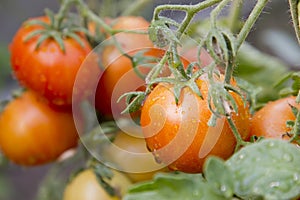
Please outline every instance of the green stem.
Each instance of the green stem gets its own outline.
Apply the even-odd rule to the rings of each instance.
[[[54,22],[54,28],[57,30],[59,30],[64,19],[68,13],[69,10],[72,4],[76,2],[76,0],[63,0],[62,2],[59,10],[55,17],[57,19]]]
[[[250,14],[244,25],[241,30],[237,37],[236,43],[237,47],[238,50],[242,44],[245,40],[252,28],[259,16],[268,2],[268,0],[258,0],[256,5]]]
[[[180,40],[188,26],[192,20],[195,15],[200,11],[207,8],[212,6],[222,1],[223,0],[209,0],[207,1],[201,2],[192,6],[190,5],[169,5],[169,4],[156,7],[154,11],[153,20],[159,20],[159,15],[162,11],[167,10],[174,10],[183,11],[186,13],[185,17],[177,31],[176,36],[179,40]],[[147,76],[147,80],[151,81],[152,80],[158,76],[160,72],[163,65],[161,66],[161,61],[159,65],[159,66],[149,73],[149,76]],[[162,63],[166,63],[168,54],[166,53],[161,60],[163,62]],[[171,51],[171,48],[169,48],[169,51]]]
[[[235,64],[235,60],[233,59],[236,59],[232,56],[231,55],[231,60],[229,60],[228,65],[226,67],[225,74],[224,83],[230,84],[231,78],[234,70]]]
[[[134,14],[136,13],[142,11],[140,10],[146,7],[146,6],[152,2],[154,1],[152,0],[137,0],[139,1],[135,1],[135,3],[131,5],[123,12],[122,12],[121,16],[135,15]]]
[[[159,62],[148,74],[145,80],[146,84],[147,84],[153,80],[158,77],[161,72],[163,67],[164,67],[168,60],[168,56],[166,56],[166,53],[161,60]]]
[[[213,28],[217,27],[217,23],[216,25],[218,15],[219,15],[224,8],[226,5],[227,7],[227,3],[228,5],[230,1],[233,1],[231,0],[223,0],[211,13],[211,23],[212,27],[215,27]]]
[[[296,34],[299,44],[300,44],[300,4],[299,0],[289,0],[290,8],[293,24]]]
[[[239,150],[240,147],[248,145],[249,143],[244,141],[241,137],[241,136],[235,125],[233,120],[231,116],[227,117],[227,120],[233,133],[235,137],[237,142],[236,146],[235,151]]]
[[[229,19],[229,26],[232,33],[236,33],[238,31],[241,19],[240,21],[240,19],[243,6],[244,0],[234,0],[231,7]]]
[[[186,16],[186,17],[181,26],[182,27],[187,27],[190,21],[193,17],[196,14],[200,11],[204,9],[212,6],[222,1],[223,0],[207,0],[202,2],[201,2],[192,6],[190,5],[169,5],[171,4],[157,6],[154,11],[153,20],[158,20],[160,12],[164,11],[165,10],[172,10],[183,11],[187,13]],[[181,30],[185,30],[185,28],[180,28]]]

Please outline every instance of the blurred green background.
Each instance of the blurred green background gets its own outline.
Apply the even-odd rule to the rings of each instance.
[[[300,49],[296,39],[292,25],[291,18],[289,14],[287,1],[279,0],[273,0],[271,4],[266,9],[248,39],[249,43],[255,46],[259,49],[278,58],[287,65],[293,69],[300,69]],[[59,6],[58,1],[34,0],[0,0],[0,22],[1,26],[0,37],[0,102],[10,98],[10,94],[14,89],[19,88],[11,73],[9,61],[9,55],[8,46],[14,34],[23,21],[30,17],[42,15],[46,7],[56,11]],[[40,182],[51,167],[51,164],[39,167],[29,168],[23,168],[10,163],[0,156],[0,200],[33,200]],[[156,0],[153,4],[170,3],[182,3],[186,2],[190,3],[191,1],[167,0],[168,1]],[[256,1],[250,0],[247,3],[251,6]],[[245,6],[245,14],[248,14],[247,6]],[[192,1],[194,3],[199,1]]]

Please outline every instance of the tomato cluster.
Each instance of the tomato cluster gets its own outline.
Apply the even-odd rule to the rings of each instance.
[[[64,36],[65,29],[51,30],[53,21],[47,15],[30,19],[21,26],[14,37],[10,46],[12,71],[15,77],[26,90],[8,103],[0,116],[0,149],[10,160],[17,164],[27,166],[39,165],[55,161],[65,151],[78,145],[80,134],[84,132],[85,120],[82,115],[80,123],[75,125],[72,107],[79,108],[82,100],[88,100],[97,112],[97,119],[100,123],[109,121],[130,120],[121,113],[134,99],[119,98],[125,93],[134,91],[143,93],[144,97],[138,110],[129,116],[141,126],[137,134],[129,134],[123,130],[117,130],[109,146],[103,151],[112,167],[126,173],[113,170],[115,177],[108,181],[119,194],[111,197],[98,183],[97,178],[91,168],[79,173],[65,189],[64,200],[101,198],[106,199],[119,199],[124,193],[124,189],[133,182],[138,182],[151,179],[157,172],[178,171],[190,173],[201,173],[207,157],[216,156],[226,160],[233,155],[238,143],[246,144],[254,137],[290,139],[292,128],[287,126],[287,121],[294,121],[296,117],[293,108],[297,108],[296,97],[292,96],[270,102],[260,110],[251,115],[250,104],[246,99],[245,94],[238,86],[234,78],[230,77],[227,84],[224,80],[223,70],[219,70],[210,77],[208,71],[203,70],[203,66],[209,66],[214,61],[207,51],[194,46],[187,50],[178,48],[179,56],[174,54],[174,50],[157,48],[145,32],[151,24],[141,16],[124,16],[114,19],[110,18],[105,21],[110,30],[103,27],[98,31],[95,22],[88,23],[85,31],[76,31]],[[147,80],[147,75],[165,56],[169,56],[165,63],[159,63],[163,66],[155,79],[160,81]],[[97,33],[108,41],[99,52],[92,51]],[[216,100],[211,91],[214,84],[222,87],[228,95]],[[81,85],[74,87],[78,73],[84,73],[84,80],[80,80]],[[98,78],[93,95],[91,92],[93,81]],[[79,70],[85,60],[87,69]],[[215,110],[220,109],[220,104],[224,112],[220,114]],[[192,79],[195,74],[202,72],[204,73]],[[200,60],[202,65],[194,64]],[[115,183],[114,178],[121,182]],[[180,80],[176,80],[180,74]]]
[[[81,33],[75,33],[83,44],[82,47],[76,39],[68,37],[62,37],[63,49],[54,38],[46,38],[42,33],[50,24],[50,18],[45,16],[30,19],[21,26],[15,35],[9,47],[11,54],[11,64],[15,77],[26,90],[10,102],[5,108],[0,117],[0,147],[4,154],[15,163],[28,166],[44,164],[55,160],[66,150],[77,146],[78,140],[78,132],[73,120],[72,112],[71,108],[73,87],[77,72],[82,62],[91,50],[91,46]],[[39,21],[39,23],[29,25],[35,21]]]

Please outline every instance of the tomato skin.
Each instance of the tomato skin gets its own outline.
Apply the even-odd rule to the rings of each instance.
[[[53,161],[66,150],[74,147],[77,145],[78,137],[77,131],[73,121],[72,111],[68,110],[56,110],[48,105],[46,100],[42,97],[31,91],[26,91],[19,97],[10,102],[5,108],[3,112],[0,116],[0,147],[4,154],[12,161],[20,165],[28,166],[41,165]]]
[[[262,108],[255,113],[251,121],[251,126],[250,137],[253,136],[268,138],[289,139],[287,134],[291,129],[286,126],[286,122],[289,120],[295,121],[295,117],[291,109],[290,105],[295,106],[299,108],[299,106],[296,106],[296,101],[295,103],[296,97],[294,96],[290,96],[288,97],[279,99],[268,103]]]
[[[97,180],[96,176],[92,170],[85,170],[81,172],[70,182],[70,183],[65,189],[63,199],[64,200],[116,200],[121,199],[117,196],[113,196],[115,197],[110,196],[101,186],[99,182]],[[119,194],[120,196],[124,195],[128,187],[131,183],[126,176],[120,173],[121,172],[114,171],[113,170],[114,174],[113,179],[108,181],[111,186],[114,187]]]
[[[208,82],[199,79],[197,82],[199,88],[204,98],[202,99],[192,92],[190,88],[184,88],[179,99],[178,105],[176,105],[173,92],[174,86],[166,83],[160,83],[148,96],[142,108],[141,117],[141,124],[148,148],[155,155],[157,159],[166,164],[172,170],[177,170],[190,173],[197,173],[202,172],[202,167],[205,160],[208,156],[213,155],[226,159],[233,154],[236,142],[236,140],[231,130],[227,121],[224,117],[218,120],[216,127],[209,127],[207,123],[211,116],[207,103]],[[241,97],[232,92],[233,97],[237,103],[239,112],[238,114],[233,113],[232,117],[241,135],[244,140],[249,135],[249,120],[250,116],[248,108],[245,108]]]
[[[115,164],[118,169],[123,170],[126,174],[131,180],[133,182],[138,182],[152,179],[155,174],[159,172],[165,172],[168,170],[162,165],[157,164],[152,156],[146,156],[149,152],[147,149],[145,140],[143,138],[141,130],[136,131],[132,130],[133,131],[128,134],[120,130],[116,135],[115,139],[113,141],[113,145],[114,145],[122,150],[117,150],[110,146],[106,149],[106,153],[111,163]],[[140,157],[136,154],[145,154]],[[134,171],[132,173],[127,171]]]
[[[14,74],[21,84],[35,91],[49,99],[54,105],[71,105],[72,101],[72,92],[75,79],[77,72],[86,56],[92,50],[86,39],[79,34],[78,35],[85,46],[82,47],[76,40],[68,37],[63,39],[65,47],[65,54],[60,48],[56,41],[53,39],[48,39],[42,43],[38,49],[36,49],[37,42],[41,35],[36,36],[25,42],[26,36],[34,31],[41,30],[44,28],[38,25],[27,26],[23,24],[16,33],[10,45],[11,59],[12,67]],[[33,18],[28,21],[38,19],[49,24],[49,18],[44,16],[42,17]]]

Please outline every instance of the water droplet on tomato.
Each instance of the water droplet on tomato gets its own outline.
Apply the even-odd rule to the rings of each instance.
[[[58,105],[63,105],[66,103],[61,99],[54,99],[52,102],[53,104]]]
[[[40,75],[40,81],[42,82],[46,82],[46,78],[45,75]]]
[[[152,153],[156,162],[159,164],[163,163],[162,162],[162,161],[157,153],[156,149],[154,149]]]

